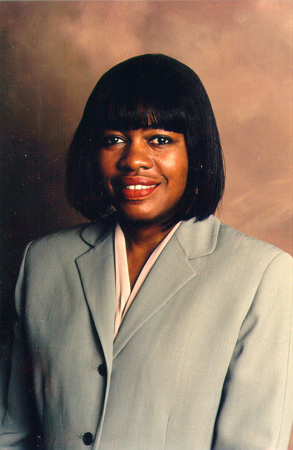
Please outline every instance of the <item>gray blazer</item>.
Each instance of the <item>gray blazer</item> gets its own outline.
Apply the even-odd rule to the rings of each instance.
[[[286,449],[288,443],[293,414],[292,375],[292,354],[289,350],[292,299],[290,293],[291,258],[279,249],[245,235],[219,222],[213,215],[198,224],[191,220],[182,223],[154,265],[127,314],[113,345],[115,289],[113,228],[104,231],[101,225],[92,224],[63,231],[34,242],[27,247],[16,291],[16,304],[19,317],[7,401],[1,412],[2,423],[0,441],[1,450],[35,448],[32,444],[26,444],[28,434],[41,435],[39,445],[51,450],[86,448],[86,444],[100,450],[125,450]]]

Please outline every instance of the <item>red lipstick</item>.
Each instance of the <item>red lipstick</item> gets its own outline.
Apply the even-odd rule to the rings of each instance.
[[[147,197],[153,193],[158,187],[160,183],[156,180],[151,178],[145,177],[125,177],[120,180],[121,182],[121,192],[124,199],[129,200],[138,200]]]

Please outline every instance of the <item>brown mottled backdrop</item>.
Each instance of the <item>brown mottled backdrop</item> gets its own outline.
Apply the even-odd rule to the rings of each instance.
[[[1,40],[1,157],[2,253],[5,261],[2,278],[6,291],[13,285],[22,250],[29,240],[81,221],[81,217],[67,206],[64,196],[64,159],[67,147],[81,116],[85,102],[98,78],[113,65],[129,57],[148,52],[160,52],[174,57],[192,67],[201,78],[209,94],[219,126],[227,166],[227,189],[219,214],[223,221],[249,234],[272,243],[288,251],[292,251],[292,65],[292,2],[275,0],[147,1],[68,2],[0,2]],[[6,299],[5,304],[6,318],[9,304]]]

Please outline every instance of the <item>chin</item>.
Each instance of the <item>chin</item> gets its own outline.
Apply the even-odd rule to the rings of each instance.
[[[172,214],[166,214],[158,216],[154,216],[149,214],[139,214],[141,215],[128,214],[124,211],[119,211],[118,213],[121,220],[130,224],[133,226],[138,226],[136,227],[147,225],[151,226],[152,225],[159,225],[166,226],[166,224],[171,224],[176,222],[176,215],[173,211]]]

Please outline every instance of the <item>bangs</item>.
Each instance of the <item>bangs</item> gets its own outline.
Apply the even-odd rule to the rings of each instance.
[[[186,114],[179,108],[174,107],[174,104],[170,105],[161,102],[149,100],[142,98],[137,99],[126,95],[124,98],[120,99],[115,98],[111,101],[106,102],[100,117],[98,121],[103,129],[120,130],[136,130],[140,128],[159,128],[168,131],[172,131],[185,134],[186,128]]]
[[[158,57],[150,57],[144,58],[138,58],[114,67],[101,78],[88,101],[88,112],[92,121],[92,126],[99,130],[105,129],[124,130],[144,128],[160,128],[170,131],[186,133],[188,117],[194,101],[194,90],[192,80],[182,74],[180,69],[171,65],[169,59],[163,59],[163,64],[158,64]]]

